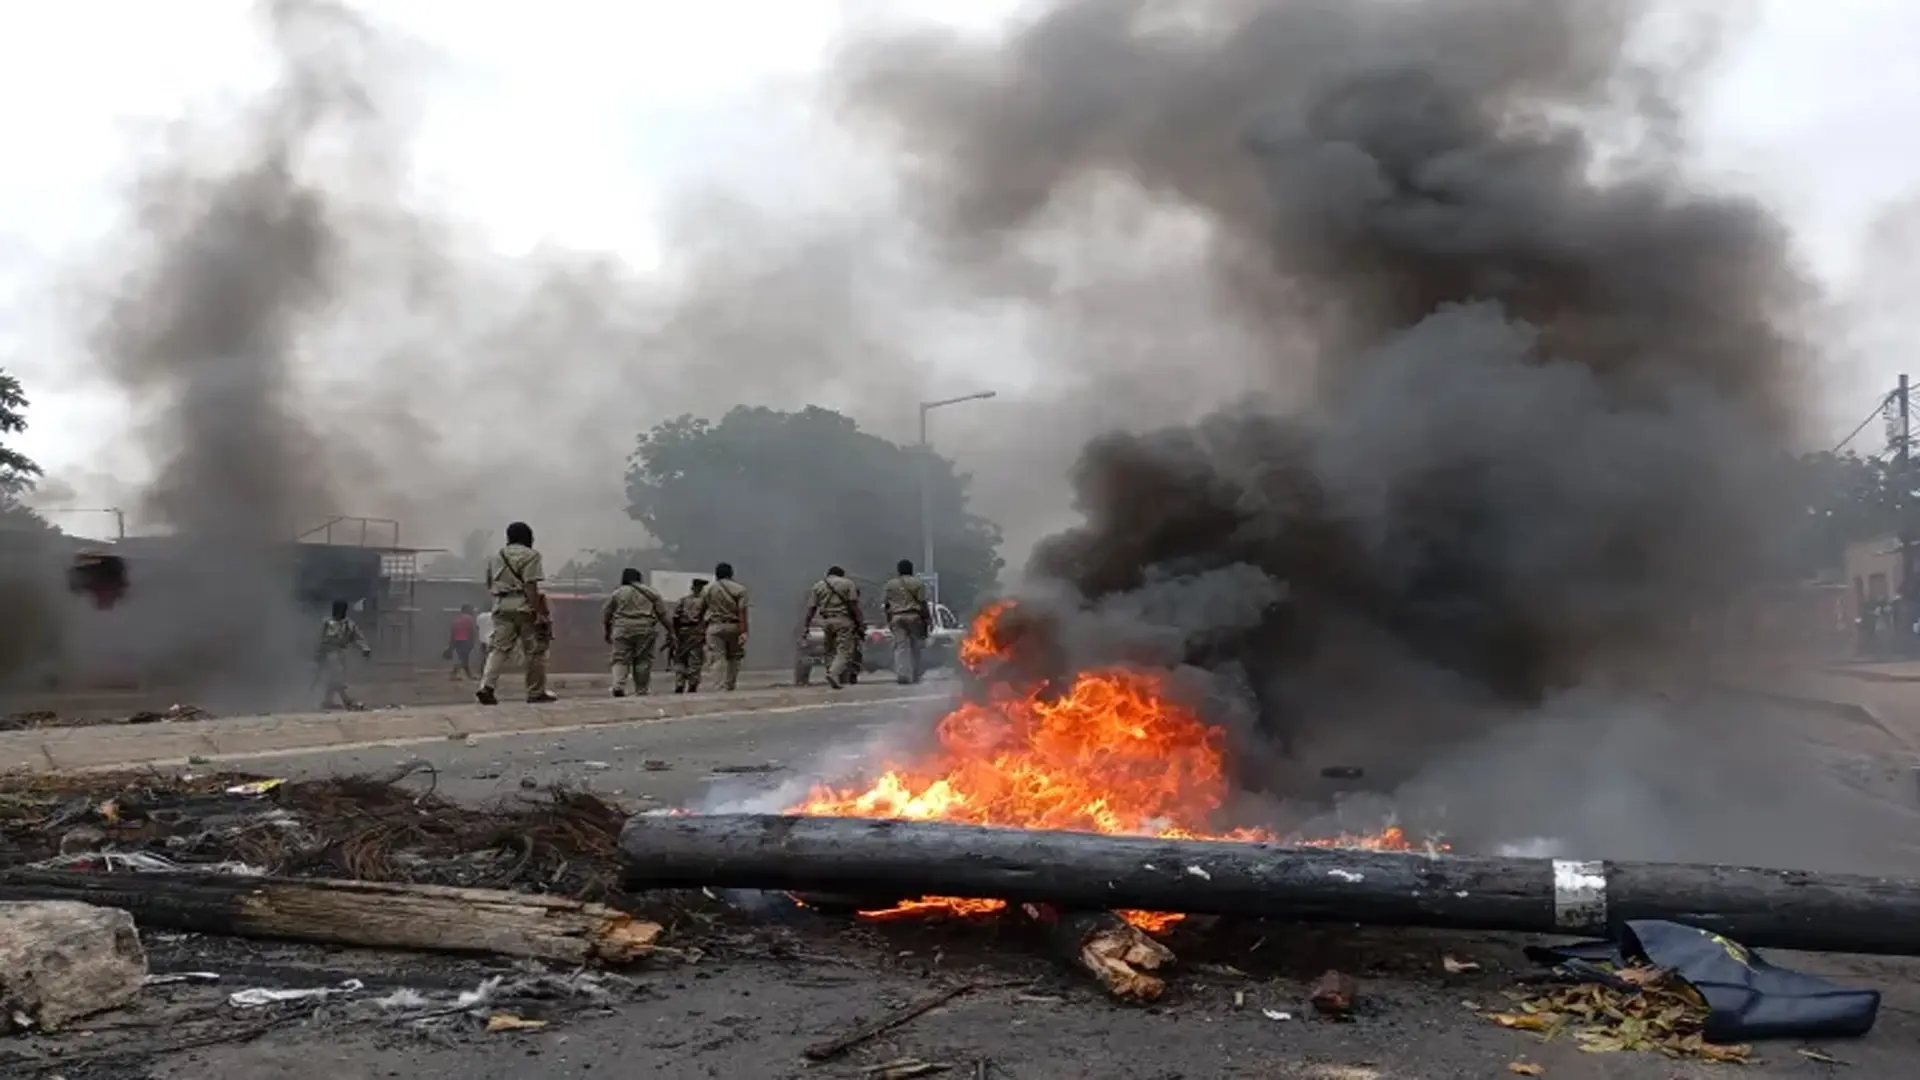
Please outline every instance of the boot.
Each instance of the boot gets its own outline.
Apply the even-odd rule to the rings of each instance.
[[[490,706],[499,704],[494,688],[482,686],[475,693],[476,699],[480,704]]]

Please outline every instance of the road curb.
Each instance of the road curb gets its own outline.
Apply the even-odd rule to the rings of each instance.
[[[1741,686],[1722,685],[1720,691],[1730,695],[1820,713],[1873,728],[1900,746],[1911,746],[1909,740],[1898,733],[1870,708],[1856,702]]]
[[[0,772],[78,772],[205,759],[253,757],[377,744],[428,742],[438,739],[499,736],[693,718],[706,715],[783,710],[804,706],[828,707],[837,702],[881,702],[898,698],[924,701],[925,689],[891,686],[850,687],[838,692],[797,688],[724,694],[568,701],[547,705],[517,703],[500,705],[424,706],[356,713],[319,713],[234,717],[139,726],[107,725],[0,733]]]

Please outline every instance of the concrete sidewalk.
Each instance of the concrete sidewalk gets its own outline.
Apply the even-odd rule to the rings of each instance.
[[[660,722],[709,715],[789,709],[828,709],[838,702],[867,702],[903,699],[937,701],[949,691],[890,685],[852,687],[836,692],[818,687],[616,699],[598,698],[537,705],[515,702],[489,707],[474,703],[354,712],[299,713],[142,725],[100,725],[0,733],[0,772],[65,772],[236,758],[299,751],[580,729],[615,724]]]

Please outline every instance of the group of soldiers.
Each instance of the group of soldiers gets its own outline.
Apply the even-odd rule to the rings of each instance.
[[[697,692],[711,660],[721,690],[735,690],[749,630],[749,597],[745,587],[736,582],[731,564],[717,564],[712,582],[697,577],[691,582],[689,594],[669,605],[658,591],[645,583],[643,574],[633,567],[623,570],[621,583],[601,606],[603,636],[610,649],[611,695],[625,697],[630,681],[636,695],[649,694],[655,657],[664,631],[670,663],[675,673],[675,693]]]
[[[636,568],[623,570],[621,582],[601,606],[603,637],[608,646],[613,697],[649,693],[653,665],[663,633],[675,675],[675,693],[697,692],[705,678],[726,692],[736,689],[750,629],[748,590],[735,579],[733,566],[723,561],[715,566],[713,581],[693,579],[690,594],[669,605]],[[506,545],[487,559],[484,583],[492,598],[493,622],[476,697],[484,706],[497,704],[498,676],[517,647],[525,656],[526,699],[534,704],[558,700],[547,688],[547,660],[553,637],[552,613],[544,587],[544,563],[528,524],[516,521],[506,528]],[[858,650],[867,626],[858,585],[837,565],[812,587],[800,631],[803,649],[807,630],[817,619],[825,634],[826,680],[836,690],[858,674]],[[923,650],[934,622],[928,591],[906,559],[882,589],[882,607],[892,638],[895,674],[900,683],[918,682],[924,673]],[[326,678],[328,703],[337,695],[344,707],[355,707],[344,682],[346,652],[356,647],[366,656],[372,652],[340,601],[324,624],[316,654],[316,675]]]
[[[675,693],[697,692],[705,669],[711,664],[722,690],[735,690],[749,631],[748,590],[735,580],[731,564],[719,563],[714,570],[715,580],[693,579],[689,594],[670,606],[636,568],[623,570],[621,583],[602,605],[603,635],[610,648],[611,694],[625,697],[630,683],[635,694],[649,694],[652,665],[663,630],[676,677]],[[817,621],[824,631],[828,686],[839,689],[857,674],[858,648],[867,630],[858,585],[837,565],[812,587],[797,646],[805,649],[807,628]],[[923,650],[933,624],[931,605],[924,581],[914,576],[912,562],[903,559],[897,566],[898,575],[883,586],[883,607],[892,638],[896,679],[903,684],[919,682],[924,674]]]

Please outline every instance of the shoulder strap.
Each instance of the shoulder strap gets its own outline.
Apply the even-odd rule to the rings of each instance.
[[[514,567],[508,555],[507,549],[503,547],[498,554],[504,571],[512,576],[523,589],[526,583],[520,571]]]

